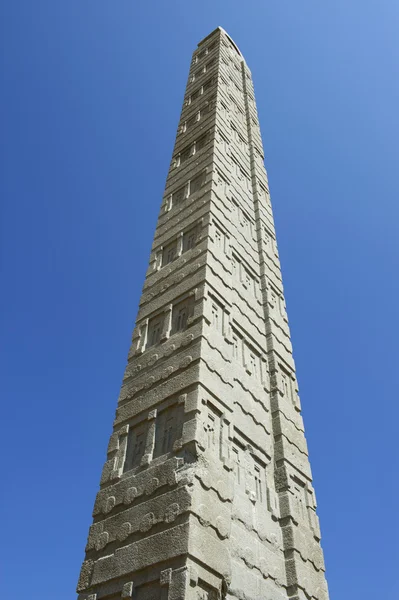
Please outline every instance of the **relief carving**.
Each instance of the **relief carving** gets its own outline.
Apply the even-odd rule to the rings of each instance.
[[[162,207],[120,397],[114,431],[111,435],[87,546],[88,556],[97,558],[84,561],[78,585],[82,600],[272,600],[282,600],[287,596],[328,600],[317,515],[301,421],[299,401],[266,175],[262,165],[263,153],[249,72],[237,47],[220,29],[196,49],[189,87],[180,123],[181,135],[175,150]],[[207,60],[200,62],[209,52],[215,52]],[[202,76],[211,67],[211,75]]]

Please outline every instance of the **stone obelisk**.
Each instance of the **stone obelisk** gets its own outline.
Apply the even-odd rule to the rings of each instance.
[[[193,55],[181,116],[117,409],[97,497],[78,586],[79,600],[168,600],[236,598],[243,600],[328,600],[314,490],[302,420],[269,191],[251,73],[238,47],[222,28],[218,28],[199,43]]]

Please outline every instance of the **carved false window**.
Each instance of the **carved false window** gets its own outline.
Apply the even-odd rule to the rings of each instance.
[[[228,195],[229,191],[229,183],[225,177],[218,171],[217,172],[217,184],[219,189],[218,193]]]
[[[206,100],[206,104],[210,104],[213,109],[216,105],[216,94],[214,94],[209,96],[207,102]]]
[[[257,376],[258,372],[258,365],[259,359],[254,353],[250,353],[249,356],[249,366],[251,373]]]
[[[252,276],[247,272],[246,273],[246,284],[249,291],[253,292],[254,288],[254,280]]]
[[[234,335],[232,339],[233,345],[233,356],[237,361],[239,354],[239,341],[237,337],[235,336]]]
[[[189,250],[194,247],[196,243],[197,233],[197,229],[196,227],[188,231],[183,234],[183,252],[185,252]]]
[[[282,371],[281,372],[281,384],[283,396],[285,396],[288,400],[292,400],[292,381],[290,376],[286,372]]]
[[[213,330],[223,332],[224,308],[222,304],[212,295],[209,295],[210,307],[210,325]]]
[[[263,239],[266,245],[266,246],[270,247],[271,241],[271,236],[268,230],[264,225],[263,228]]]
[[[213,87],[215,82],[215,78],[213,77],[212,77],[205,82],[203,86],[203,93],[207,92],[207,91]]]
[[[258,193],[261,198],[267,199],[268,195],[266,188],[262,184],[258,179]]]
[[[214,449],[214,448],[216,444],[216,433],[215,416],[212,414],[208,413],[205,428],[207,443],[207,448],[210,449]]]
[[[235,255],[233,253],[232,258],[232,277],[237,280],[239,279],[239,262]]]
[[[186,186],[182,186],[182,187],[175,191],[172,195],[172,205],[174,206],[178,205],[185,199],[186,195]]]
[[[200,110],[200,118],[203,118],[208,114],[214,109],[216,105],[215,98],[214,96],[210,96],[208,100],[201,105]]]
[[[211,324],[214,330],[218,330],[217,331],[221,329],[221,308],[216,303],[212,303],[211,312],[212,315],[211,320]]]
[[[236,175],[237,179],[241,180],[242,176],[241,174],[241,170],[237,160],[235,157],[232,157],[233,166],[234,170],[234,174]]]
[[[255,145],[255,151],[257,158],[258,158],[263,161],[264,160],[264,156],[262,151],[257,147]]]
[[[304,483],[300,481],[295,478],[294,483],[294,492],[296,497],[298,509],[298,516],[303,519],[307,523],[309,523],[308,500],[308,495],[306,487]]]
[[[283,297],[279,296],[279,304],[280,314],[282,317],[286,317],[286,309],[285,302]]]
[[[201,88],[199,88],[193,92],[190,97],[190,102],[192,102],[196,100],[201,94]]]
[[[243,283],[246,288],[248,288],[248,290],[251,290],[252,286],[252,277],[248,271],[244,268],[243,270],[244,272]]]
[[[183,415],[184,409],[182,405],[174,405],[158,413],[156,423],[155,443],[153,455],[154,458],[172,452],[175,441],[182,437]]]
[[[220,412],[216,410],[213,406],[208,403],[206,409],[206,414],[204,418],[204,422],[205,442],[207,449],[219,454],[220,448]]]
[[[212,110],[213,106],[214,105],[210,102],[208,102],[201,107],[200,113],[200,117],[203,118]]]
[[[261,469],[259,466],[255,465],[254,470],[255,490],[256,498],[261,504],[264,500],[264,495],[265,497],[264,488],[264,483],[262,477]]]
[[[175,241],[170,244],[169,244],[163,249],[162,264],[163,266],[168,264],[172,262],[176,258],[177,254],[177,242]]]
[[[220,76],[220,84],[223,90],[226,92],[228,91],[229,85],[228,81],[221,75]]]
[[[243,360],[243,345],[242,338],[236,333],[234,333],[232,337],[233,351],[233,359],[237,361],[241,364],[242,364]]]
[[[188,314],[188,310],[187,306],[183,305],[182,307],[176,308],[175,323],[174,331],[181,331],[185,329],[187,325]]]
[[[241,221],[241,210],[239,206],[239,204],[235,199],[234,197],[231,197],[231,207],[233,215],[235,216],[235,220]]]
[[[180,153],[178,163],[180,165],[187,161],[191,156],[192,154],[193,146],[191,145],[187,147]]]
[[[235,87],[238,92],[241,93],[242,93],[243,90],[242,89],[241,85],[240,85],[236,82],[234,82]]]
[[[236,483],[240,486],[244,481],[244,476],[242,460],[242,456],[243,450],[240,444],[233,442],[231,456],[233,463],[233,470],[235,477]]]
[[[126,471],[140,465],[141,460],[144,454],[146,442],[147,430],[147,420],[145,422],[130,428],[128,436],[125,465],[124,470]]]
[[[147,341],[146,348],[159,344],[163,328],[164,318],[163,314],[149,320],[148,326]]]
[[[207,143],[208,141],[208,133],[206,133],[196,140],[195,147],[195,151],[196,153],[203,149]]]
[[[241,223],[243,227],[245,232],[247,233],[249,229],[249,221],[248,216],[244,213],[246,212],[242,211],[242,219]]]
[[[206,71],[210,68],[215,64],[215,58],[212,59],[206,63],[205,67],[205,71]]]
[[[188,119],[186,121],[184,127],[184,131],[186,131],[190,129],[200,118],[200,114],[198,111],[197,113],[193,115]]]
[[[223,232],[215,225],[214,226],[214,242],[216,247],[222,250],[224,250],[224,239],[225,237]]]
[[[272,308],[274,308],[276,305],[277,299],[277,295],[274,289],[270,286],[269,289],[268,298],[269,296],[269,302]]]
[[[187,326],[189,317],[193,316],[194,308],[194,299],[191,295],[190,297],[184,300],[173,306],[172,321],[172,333],[176,333],[185,330]]]
[[[190,183],[190,194],[192,194],[198,191],[205,185],[206,181],[206,172],[204,171],[198,175],[191,180]]]
[[[174,438],[174,416],[170,416],[165,418],[163,430],[162,441],[160,445],[162,454],[168,453],[172,450]]]
[[[247,140],[244,136],[239,133],[238,132],[238,136],[240,145],[245,146],[247,145]]]
[[[229,156],[230,154],[230,143],[228,139],[223,133],[222,131],[218,130],[218,136],[217,140],[220,146],[222,154]]]
[[[226,104],[224,102],[220,101],[220,114],[225,118],[229,117],[228,116],[228,108]]]
[[[245,285],[249,292],[256,298],[257,296],[257,289],[259,284],[254,277],[249,271],[245,269]]]

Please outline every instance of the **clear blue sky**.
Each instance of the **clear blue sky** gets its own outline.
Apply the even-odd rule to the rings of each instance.
[[[80,0],[3,0],[0,7],[1,33],[1,314],[2,461],[1,596],[10,600],[69,600],[74,594],[100,476],[175,135],[191,54],[198,41],[221,24],[241,48],[253,73],[270,183],[307,435],[319,507],[331,600],[377,600],[397,597],[398,537],[398,309],[399,5],[397,0],[272,0],[130,1]]]

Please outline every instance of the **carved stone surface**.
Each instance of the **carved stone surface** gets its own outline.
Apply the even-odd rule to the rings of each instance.
[[[123,585],[123,586],[121,594],[121,599],[124,600],[132,597],[133,593],[133,582],[128,582]]]
[[[78,587],[79,600],[125,599],[154,600],[295,599],[328,600],[315,498],[300,407],[271,206],[251,74],[237,46],[220,27],[199,43],[194,53],[174,149],[115,418],[96,500]]]

